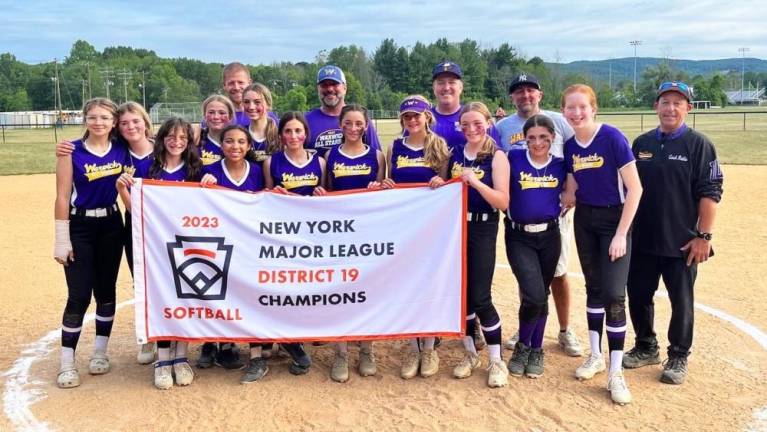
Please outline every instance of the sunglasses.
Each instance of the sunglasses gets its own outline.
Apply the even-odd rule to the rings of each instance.
[[[685,93],[692,93],[688,85],[682,82],[676,81],[667,81],[669,82],[664,82],[659,86],[658,91],[661,92],[671,89],[678,89]]]

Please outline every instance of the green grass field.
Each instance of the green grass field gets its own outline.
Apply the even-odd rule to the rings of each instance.
[[[750,113],[746,114],[746,131],[743,130],[743,113],[713,114],[698,113],[694,118],[691,114],[688,118],[688,124],[709,136],[715,143],[720,161],[727,164],[767,165],[767,113]],[[55,168],[55,137],[72,139],[82,135],[82,128],[77,126],[69,126],[55,131],[51,128],[43,129],[5,129],[0,137],[0,175],[47,173],[53,172]],[[619,128],[632,140],[642,132],[654,128],[657,124],[657,118],[649,111],[642,119],[638,115],[620,114],[604,114],[599,117],[599,121],[609,123]],[[380,140],[385,147],[390,144],[400,132],[398,120],[375,120]]]

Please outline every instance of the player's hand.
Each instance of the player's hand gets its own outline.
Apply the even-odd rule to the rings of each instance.
[[[275,187],[271,189],[271,191],[280,194],[287,195],[291,195],[291,193],[286,189],[282,186],[275,186]]]
[[[124,190],[130,188],[134,183],[133,176],[129,173],[125,172],[119,176],[116,182],[116,186],[118,190]]]
[[[322,187],[320,186],[318,186],[314,188],[313,192],[313,196],[323,196],[327,195],[327,191]]]
[[[707,261],[710,254],[711,248],[710,242],[704,239],[695,237],[691,240],[679,250],[688,251],[687,260],[687,267],[693,264],[698,264]]]
[[[56,144],[55,151],[56,156],[59,157],[69,156],[73,153],[74,149],[74,144],[69,141],[63,140]]]
[[[55,239],[53,256],[56,262],[65,266],[69,266],[69,262],[74,262],[74,257],[73,248],[70,241],[69,230],[69,220],[55,220]]]
[[[575,195],[574,191],[570,192],[566,191],[563,191],[560,196],[561,203],[561,207],[563,210],[563,214],[565,213],[575,206],[576,202]]]
[[[445,184],[447,182],[438,175],[431,178],[428,184],[430,188],[435,189]]]
[[[611,241],[608,252],[610,258],[613,262],[617,260],[625,255],[627,250],[627,244],[626,235],[616,233]]]
[[[199,184],[203,187],[209,187],[217,184],[217,180],[213,175],[208,173],[203,176]]]
[[[479,180],[476,175],[476,174],[473,169],[469,168],[464,168],[461,174],[461,178],[463,182],[471,186],[476,188],[476,184]]]

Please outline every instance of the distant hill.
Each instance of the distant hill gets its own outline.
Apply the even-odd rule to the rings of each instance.
[[[566,73],[581,73],[592,76],[599,80],[608,80],[611,67],[613,83],[625,80],[633,80],[634,57],[595,61],[576,61],[562,64],[546,63],[549,68],[561,67],[562,71]],[[708,76],[718,72],[725,74],[732,71],[740,72],[743,62],[743,58],[728,58],[715,60],[690,60],[674,59],[670,61],[674,68],[682,70],[692,77],[698,75]],[[752,58],[745,58],[745,71],[750,72],[767,72],[767,60]],[[642,71],[649,66],[654,66],[667,59],[648,57],[637,57],[637,78],[641,79]]]

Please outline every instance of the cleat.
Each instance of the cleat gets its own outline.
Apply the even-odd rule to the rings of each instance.
[[[587,380],[592,378],[598,373],[604,372],[606,369],[605,361],[601,355],[593,356],[595,355],[590,355],[584,362],[581,366],[576,369],[575,373],[575,377],[579,380]]]
[[[512,376],[519,377],[524,375],[529,359],[531,348],[518,341],[514,348],[513,354],[508,364],[508,371]]]
[[[241,384],[249,384],[257,381],[263,378],[267,374],[269,369],[267,363],[266,359],[262,358],[251,358],[240,381]]]
[[[68,388],[72,388],[80,386],[80,381],[79,372],[73,367],[69,369],[60,370],[57,377],[57,383],[58,387],[64,389]]]
[[[377,366],[375,357],[372,351],[368,351],[360,350],[359,357],[358,373],[363,377],[376,375],[377,371]]]
[[[420,362],[420,377],[426,378],[434,375],[438,372],[439,366],[439,358],[437,352],[433,349],[430,350],[426,349],[421,353]]]
[[[172,373],[173,365],[173,361],[167,360],[169,361],[159,361],[155,362],[154,367],[154,385],[157,389],[164,390],[169,389],[173,387],[173,377]]]
[[[185,356],[181,358],[177,358],[172,361],[172,365],[173,371],[175,378],[176,385],[181,386],[188,386],[193,382],[194,378],[194,373]]]
[[[89,365],[89,373],[92,375],[99,375],[108,373],[110,370],[110,364],[109,359],[106,353],[100,352],[94,352],[93,356],[90,360]]]
[[[137,355],[137,362],[140,364],[145,365],[149,364],[153,362],[155,358],[156,348],[156,343],[151,342],[141,345],[139,351]]]
[[[217,355],[217,347],[215,343],[211,342],[207,342],[202,345],[200,355],[196,363],[196,366],[201,369],[205,369],[213,366],[215,359]]]
[[[532,348],[530,351],[527,364],[526,363],[524,373],[528,378],[532,378],[534,379],[540,377],[544,372],[544,353],[542,348]]]
[[[349,375],[348,353],[337,352],[333,363],[331,369],[330,376],[333,381],[341,383],[348,381]]]
[[[474,369],[477,369],[481,364],[481,362],[478,355],[471,352],[466,352],[462,360],[453,370],[453,377],[460,379],[467,378],[471,376]]]
[[[558,344],[564,351],[568,356],[575,357],[579,357],[583,355],[583,350],[578,339],[576,335],[572,330],[568,328],[565,332],[558,332]]]
[[[239,349],[235,347],[220,350],[215,357],[215,364],[226,369],[236,370],[244,368],[244,363],[240,360],[239,355]]]
[[[684,383],[687,375],[687,358],[682,356],[670,356],[664,363],[664,369],[660,377],[660,381],[667,384],[680,385]]]
[[[617,371],[610,376],[608,383],[608,390],[611,394],[611,398],[613,402],[622,406],[630,403],[632,398],[631,394],[628,388],[622,371]]]
[[[623,368],[630,369],[638,368],[650,365],[653,365],[661,363],[659,353],[657,348],[651,349],[644,349],[636,346],[625,353],[622,362]]]
[[[514,349],[516,344],[519,340],[519,331],[517,331],[512,337],[505,342],[504,347],[507,349],[512,350]]]
[[[404,379],[410,379],[414,377],[418,374],[420,363],[420,357],[421,357],[419,352],[409,351],[406,355],[401,366],[400,377]]]
[[[289,367],[289,372],[294,375],[302,375],[308,372],[312,363],[311,359],[300,343],[292,343],[288,344],[280,344],[290,356],[292,361]]]
[[[487,385],[491,388],[497,388],[506,386],[508,383],[508,377],[509,373],[505,363],[499,359],[497,360],[491,360],[488,369],[488,378]]]

